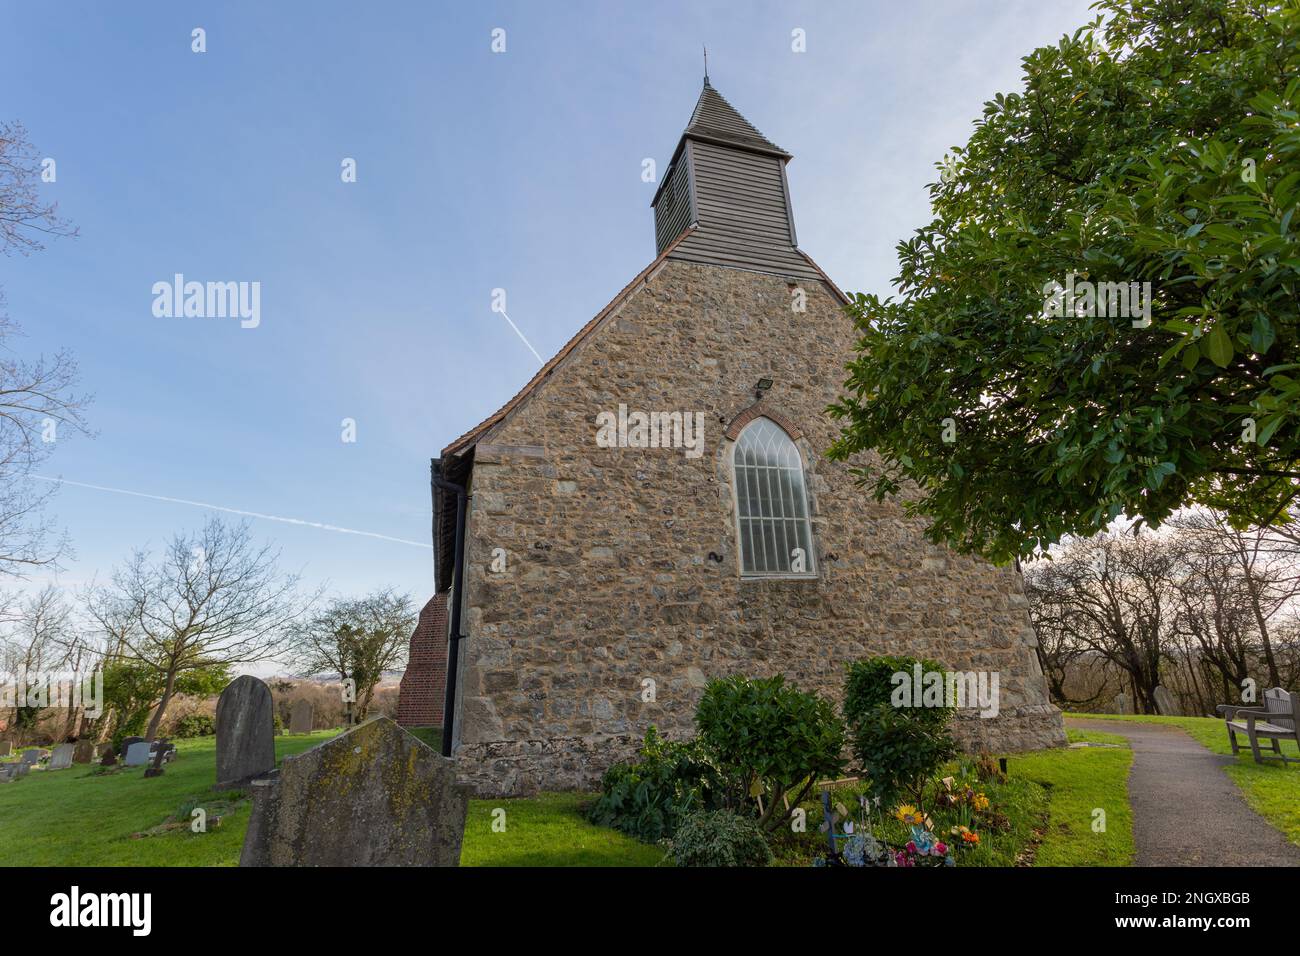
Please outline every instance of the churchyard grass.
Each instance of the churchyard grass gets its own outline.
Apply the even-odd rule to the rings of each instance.
[[[21,781],[0,786],[0,865],[163,866],[236,866],[250,810],[242,792],[217,793],[210,789],[215,777],[215,737],[177,741],[178,757],[160,778],[145,780],[140,768],[99,773],[97,763],[55,772],[34,771]],[[1010,821],[1007,832],[986,834],[980,847],[964,855],[961,865],[1011,865],[1032,859],[1038,865],[1127,865],[1133,852],[1126,783],[1130,754],[1127,749],[1090,748],[1011,756],[1009,781],[989,783],[984,789]],[[475,866],[655,866],[664,863],[665,850],[587,822],[581,808],[593,795],[566,793],[523,798],[470,801],[461,864]],[[820,805],[809,802],[808,833],[777,846],[782,864],[806,865],[819,846]],[[300,752],[334,735],[332,730],[305,735],[275,737],[277,759]],[[208,809],[209,832],[192,834],[188,824],[193,807]],[[1070,730],[1070,739],[1123,743],[1122,737]],[[1092,809],[1107,809],[1107,832],[1092,832]],[[504,809],[504,830],[493,830],[494,810]],[[849,805],[857,795],[847,789],[836,797]],[[211,818],[228,812],[217,826]],[[1285,803],[1284,794],[1267,797]]]
[[[215,775],[215,737],[176,741],[178,758],[167,764],[163,776],[145,780],[142,768],[111,769],[101,774],[98,762],[55,772],[34,770],[23,779],[0,787],[0,866],[177,866],[232,865],[237,862],[249,811],[246,802],[205,834],[191,834],[188,828],[133,840],[132,835],[158,826],[187,805],[206,807],[230,802],[233,794],[212,792]],[[330,730],[306,736],[276,738],[276,758],[303,751],[334,735]]]
[[[1116,746],[1046,751],[1014,755],[1008,759],[1011,775],[1025,777],[1044,787],[1047,792],[1047,818],[1034,857],[1035,866],[1132,866],[1135,852],[1127,784],[1132,755],[1123,736],[1066,729],[1070,742],[1108,743]],[[1105,831],[1094,831],[1094,809],[1105,810]]]
[[[1247,802],[1253,809],[1285,834],[1290,842],[1300,845],[1300,764],[1272,761],[1256,765],[1243,733],[1237,736],[1242,749],[1235,763],[1223,768],[1241,790]],[[1219,718],[1141,715],[1091,714],[1080,713],[1068,715],[1080,718],[1166,724],[1180,728],[1212,752],[1227,755],[1232,752],[1223,720]],[[1300,756],[1294,741],[1282,741],[1283,753],[1290,757]],[[1271,747],[1265,742],[1264,751],[1269,752]]]
[[[162,777],[144,780],[142,767],[99,773],[98,763],[55,772],[35,770],[18,782],[0,785],[0,866],[237,866],[251,807],[241,791],[215,793],[215,737],[176,741],[178,754]],[[542,794],[535,798],[476,800],[470,802],[462,853],[463,865],[496,866],[654,866],[662,860],[665,852],[585,821],[579,805],[592,797],[584,794]],[[333,736],[336,731],[318,731],[311,734],[276,736],[276,759],[301,752]],[[205,807],[210,821],[233,803],[233,811],[204,834],[189,831],[190,809]],[[505,809],[505,832],[492,831],[492,812],[498,808]],[[156,828],[168,821],[185,824],[159,832]],[[153,830],[155,835],[132,837]]]

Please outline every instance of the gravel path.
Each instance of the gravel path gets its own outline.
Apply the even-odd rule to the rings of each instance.
[[[1283,835],[1248,806],[1237,786],[1221,768],[1236,761],[1234,757],[1212,753],[1177,727],[1167,725],[1069,718],[1068,727],[1112,733],[1127,738],[1134,755],[1127,786],[1132,807],[1137,866],[1300,866],[1300,848],[1288,842]]]

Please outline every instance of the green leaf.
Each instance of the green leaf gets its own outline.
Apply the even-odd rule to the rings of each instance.
[[[1230,338],[1224,329],[1221,323],[1217,323],[1204,338],[1206,354],[1214,364],[1221,368],[1226,368],[1231,361],[1233,354],[1233,346]]]
[[[1275,336],[1273,328],[1268,318],[1261,313],[1255,316],[1252,327],[1251,336],[1251,347],[1258,354],[1265,354],[1274,342]]]

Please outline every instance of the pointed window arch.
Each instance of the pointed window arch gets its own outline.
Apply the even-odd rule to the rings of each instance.
[[[757,417],[740,432],[733,446],[732,454],[741,575],[749,576],[816,577],[816,571],[802,458],[795,443],[781,427],[768,417]]]

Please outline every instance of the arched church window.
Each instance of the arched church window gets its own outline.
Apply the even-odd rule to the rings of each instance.
[[[745,427],[735,442],[732,453],[741,572],[745,576],[816,576],[802,460],[797,447],[784,430],[769,418],[759,417]]]

